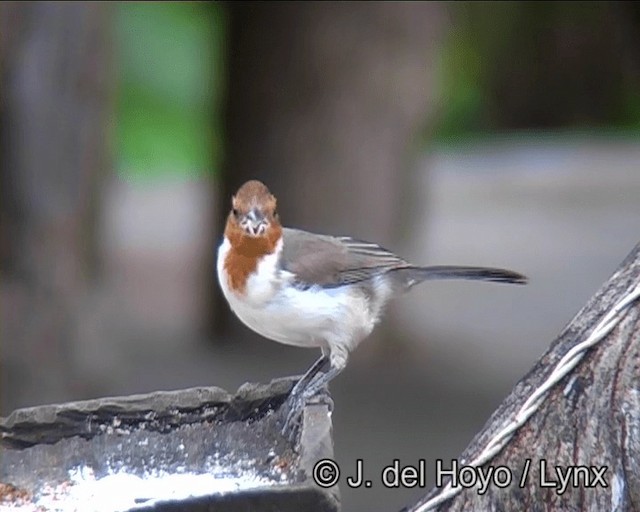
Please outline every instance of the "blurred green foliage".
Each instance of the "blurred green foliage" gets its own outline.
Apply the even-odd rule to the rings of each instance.
[[[118,77],[116,116],[116,154],[118,172],[127,178],[156,177],[160,175],[197,175],[216,171],[221,160],[222,138],[220,103],[224,81],[224,47],[226,22],[223,7],[217,3],[167,2],[118,2],[115,8]]]
[[[442,142],[451,142],[458,138],[521,130],[586,132],[639,131],[640,127],[640,10],[635,3],[605,2],[460,2],[449,4],[453,23],[439,55],[436,71],[439,99],[435,126],[427,136]]]
[[[464,2],[448,4],[454,22],[440,51],[434,71],[438,87],[437,111],[429,132],[424,134],[426,141],[452,143],[458,139],[521,131],[608,132],[619,130],[637,133],[640,129],[640,9],[637,4],[614,2]],[[117,167],[121,175],[135,178],[162,175],[197,175],[218,171],[222,157],[223,135],[221,105],[226,72],[224,68],[229,9],[223,3],[161,2],[120,3],[115,6],[118,76],[116,135]]]

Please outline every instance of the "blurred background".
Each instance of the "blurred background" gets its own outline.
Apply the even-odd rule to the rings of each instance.
[[[405,464],[457,457],[511,388],[640,239],[640,6],[632,2],[400,3],[0,3],[0,412],[47,403],[213,384],[233,391],[242,383],[302,373],[318,354],[260,339],[237,321],[220,296],[215,275],[215,256],[231,194],[244,179],[261,178],[277,196],[284,224],[375,241],[418,263],[504,266],[527,274],[532,282],[526,288],[474,282],[430,282],[393,303],[383,324],[353,355],[346,372],[333,382],[335,456],[348,473],[362,457],[366,474],[376,482],[381,469],[397,457]],[[370,490],[341,487],[344,510],[395,510],[417,499],[425,489],[385,489],[375,484]]]

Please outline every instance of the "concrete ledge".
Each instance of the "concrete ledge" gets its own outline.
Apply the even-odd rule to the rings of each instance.
[[[28,511],[40,505],[45,509],[114,511],[119,510],[189,511],[230,510],[335,511],[339,509],[338,488],[322,489],[314,484],[310,473],[317,459],[333,456],[330,415],[326,404],[315,404],[306,406],[301,432],[296,446],[292,446],[279,434],[284,415],[279,410],[293,384],[294,379],[280,379],[266,385],[244,384],[234,396],[219,388],[200,388],[51,405],[18,410],[0,421],[0,505]]]

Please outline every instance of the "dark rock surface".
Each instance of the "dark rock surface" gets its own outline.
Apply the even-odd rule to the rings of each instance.
[[[88,481],[93,485],[106,477],[116,475],[141,484],[132,501],[134,508],[165,510],[283,510],[336,511],[339,505],[338,489],[322,489],[313,483],[310,472],[318,458],[333,457],[330,416],[326,404],[307,405],[297,446],[292,446],[279,434],[283,416],[279,409],[294,381],[280,378],[267,385],[245,384],[234,396],[219,388],[207,387],[42,406],[14,411],[9,417],[0,419],[0,482],[11,485],[12,494],[4,499],[33,504],[45,493],[64,510],[72,510],[74,505],[64,505],[69,489],[73,493]],[[211,488],[211,492],[194,491],[193,495],[174,499],[146,494],[145,480],[157,479],[166,490],[174,475],[212,475],[210,482],[231,478],[233,482],[222,489]],[[122,479],[121,494],[127,494]],[[75,496],[75,506],[83,507]],[[81,477],[71,478],[74,471]],[[99,509],[108,511],[108,504]],[[113,509],[123,510],[121,505]]]

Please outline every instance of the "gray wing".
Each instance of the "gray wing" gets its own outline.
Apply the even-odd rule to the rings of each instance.
[[[295,229],[283,228],[283,251],[280,263],[281,268],[294,274],[296,283],[303,288],[317,285],[326,288],[330,288],[365,281],[394,269],[409,267],[408,263],[389,251],[375,244],[346,237],[335,237],[315,234]]]

